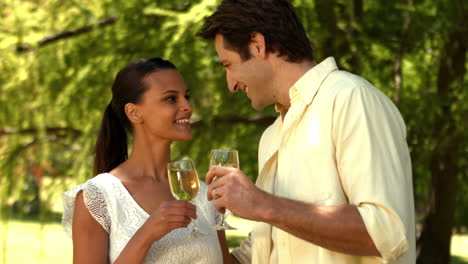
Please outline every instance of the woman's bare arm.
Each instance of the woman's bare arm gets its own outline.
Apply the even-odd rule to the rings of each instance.
[[[84,203],[82,191],[76,196],[72,227],[73,249],[73,264],[106,264],[108,256],[108,233],[104,229],[92,216]]]
[[[192,218],[196,218],[196,208],[189,203],[181,201],[164,201],[158,209],[154,211],[148,219],[138,231],[134,234],[116,260],[114,264],[125,263],[142,263],[148,252],[153,242],[160,239],[165,235],[174,229],[179,228],[187,227]],[[108,234],[104,229],[91,215],[83,200],[83,195],[81,191],[76,198],[72,229],[73,243],[74,264],[106,264],[108,259]]]

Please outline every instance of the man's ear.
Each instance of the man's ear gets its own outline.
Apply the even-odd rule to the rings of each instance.
[[[133,123],[140,123],[142,122],[141,115],[138,109],[137,105],[136,105],[132,103],[127,103],[125,106],[125,112],[128,119]]]
[[[266,45],[264,36],[260,33],[256,32],[252,32],[250,36],[251,37],[251,41],[249,45],[249,49],[252,56],[259,58],[265,58],[266,56]]]

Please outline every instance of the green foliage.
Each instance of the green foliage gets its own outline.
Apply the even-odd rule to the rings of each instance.
[[[269,120],[277,116],[271,107],[259,113],[252,110],[249,101],[241,94],[233,95],[227,92],[224,73],[217,63],[217,57],[212,43],[196,38],[195,34],[201,25],[202,18],[211,13],[219,2],[214,0],[129,1],[115,0],[89,1],[21,1],[7,0],[0,3],[0,108],[0,204],[9,204],[21,200],[31,192],[30,184],[40,184],[42,178],[74,179],[78,182],[92,177],[92,153],[103,110],[110,100],[110,86],[117,71],[129,62],[140,57],[160,56],[171,60],[177,65],[193,95],[195,125],[193,141],[175,143],[172,154],[174,159],[187,155],[196,160],[202,177],[207,169],[209,149],[231,147],[240,150],[241,166],[253,180],[257,174],[257,144],[266,124],[255,120],[256,115]],[[335,56],[340,66],[364,77],[395,101],[408,126],[408,141],[412,156],[415,191],[418,211],[424,213],[431,184],[431,154],[449,145],[453,135],[457,135],[458,144],[457,175],[459,179],[456,224],[460,227],[468,222],[468,175],[468,137],[466,132],[466,117],[468,113],[467,74],[452,85],[448,96],[441,96],[437,91],[438,69],[443,52],[444,42],[451,31],[464,26],[459,22],[466,12],[466,4],[462,0],[444,1],[404,1],[294,0],[295,5],[315,48],[317,62],[331,55]],[[41,45],[45,37],[55,36],[68,31],[72,32],[90,25],[89,31]],[[449,106],[450,125],[437,126],[444,106]],[[322,17],[328,7],[335,17]],[[448,130],[436,137],[435,127]],[[108,24],[100,25],[107,19]]]

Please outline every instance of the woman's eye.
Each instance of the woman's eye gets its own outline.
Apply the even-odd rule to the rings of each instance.
[[[177,101],[175,96],[170,96],[166,98],[165,101],[171,103],[175,103]]]
[[[190,101],[191,95],[185,95],[185,98],[189,101]]]

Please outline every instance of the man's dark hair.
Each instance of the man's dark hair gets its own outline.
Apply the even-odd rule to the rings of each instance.
[[[255,32],[261,33],[265,39],[267,52],[276,52],[282,57],[291,62],[300,62],[306,60],[313,61],[313,54],[309,39],[307,37],[304,29],[293,7],[288,0],[224,0],[213,14],[205,19],[205,23],[197,35],[206,39],[214,39],[217,34],[221,34],[224,38],[225,48],[233,50],[240,54],[242,60],[248,60],[251,56],[248,46],[251,42],[251,35]]]

